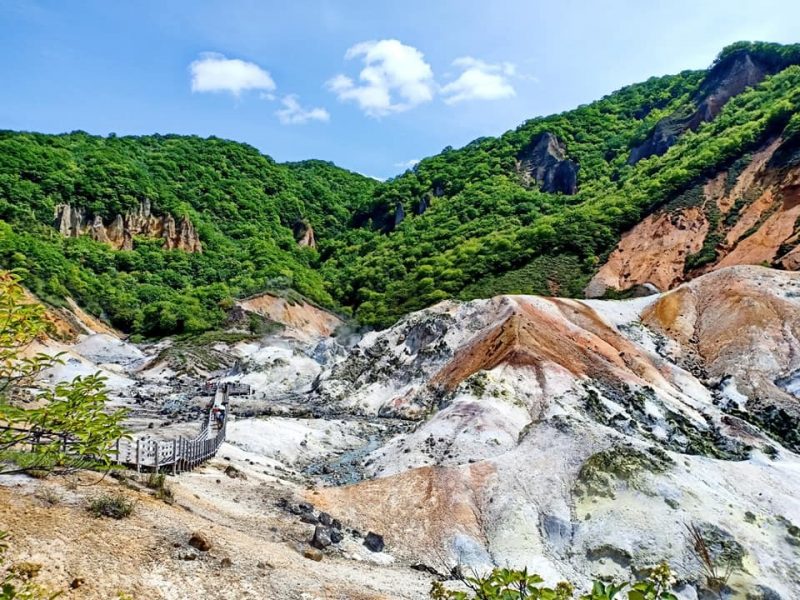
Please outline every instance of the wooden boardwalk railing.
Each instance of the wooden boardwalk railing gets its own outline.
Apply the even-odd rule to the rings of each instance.
[[[174,474],[191,470],[215,455],[219,448],[225,440],[228,419],[227,414],[229,392],[227,384],[222,384],[217,389],[213,404],[202,424],[198,435],[190,440],[182,436],[171,440],[161,440],[145,436],[135,438],[131,440],[118,440],[116,448],[116,464],[126,465],[139,471],[146,470],[158,471],[165,470],[170,471]],[[216,416],[216,410],[222,410],[224,417],[219,425]]]
[[[117,464],[134,468],[138,471],[167,471],[175,474],[193,469],[215,455],[225,439],[227,430],[229,393],[227,384],[221,384],[216,391],[214,401],[202,423],[198,435],[190,439],[183,436],[170,440],[156,439],[149,435],[117,440],[113,454]],[[69,448],[74,443],[67,435],[55,432],[37,431],[0,426],[1,429],[19,434],[19,447],[30,446],[32,452],[37,445],[52,444],[56,441],[63,447],[64,454],[70,455]],[[223,418],[218,421],[217,414],[222,409]]]

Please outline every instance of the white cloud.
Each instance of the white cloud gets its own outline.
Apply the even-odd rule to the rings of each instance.
[[[419,159],[410,159],[410,160],[394,163],[394,166],[405,170],[410,169],[417,165],[420,162]]]
[[[203,53],[198,60],[193,61],[190,65],[191,78],[191,88],[193,92],[229,92],[236,96],[247,90],[261,90],[265,92],[270,92],[276,90],[276,85],[269,73],[256,64],[238,59],[229,59],[218,53]]]
[[[513,97],[516,93],[508,78],[516,76],[516,65],[507,62],[494,64],[470,57],[462,57],[454,60],[453,65],[463,70],[457,79],[445,85],[441,89],[446,104],[454,104],[468,100],[493,100]]]
[[[285,125],[304,124],[310,121],[318,121],[327,122],[330,118],[328,111],[321,107],[313,108],[305,108],[301,106],[295,94],[285,96],[282,100],[284,108],[280,109],[275,113],[278,117],[280,122]]]
[[[354,101],[366,114],[376,117],[407,110],[432,99],[435,91],[435,84],[431,67],[424,59],[424,55],[416,48],[406,45],[395,39],[363,42],[352,46],[344,57],[349,60],[361,58],[365,67],[360,71],[358,84],[348,76],[340,74],[327,81],[327,88],[335,93],[341,101]]]

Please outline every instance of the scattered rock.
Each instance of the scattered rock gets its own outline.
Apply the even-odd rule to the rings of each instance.
[[[246,474],[241,471],[232,465],[226,467],[224,472],[228,477],[236,479],[236,478],[246,480],[247,478]]]
[[[332,543],[337,544],[341,542],[344,538],[343,533],[338,529],[331,529],[330,536]]]
[[[318,516],[318,520],[321,524],[329,527],[332,526],[332,520],[331,515],[325,512],[320,512]]]
[[[364,540],[363,545],[373,552],[382,552],[385,546],[383,536],[370,531],[366,536]]]
[[[303,556],[308,559],[319,562],[323,560],[323,553],[319,550],[315,548],[310,547],[306,547],[303,552]]]
[[[69,585],[70,589],[77,589],[83,586],[85,582],[85,579],[80,577],[76,577],[71,581]]]
[[[329,527],[322,525],[316,525],[314,533],[311,542],[310,542],[313,547],[320,549],[324,549],[332,544],[331,534],[331,530]]]
[[[230,568],[233,564],[231,559],[228,557],[223,557],[220,562],[220,566],[223,568]]]
[[[205,552],[211,549],[212,544],[208,538],[203,534],[199,532],[194,532],[189,541],[189,545],[201,551]]]
[[[313,513],[305,513],[300,516],[300,521],[304,523],[316,525],[319,521],[317,517],[315,517]]]

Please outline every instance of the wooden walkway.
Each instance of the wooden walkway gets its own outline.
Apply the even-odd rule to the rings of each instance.
[[[227,416],[229,390],[227,384],[221,384],[216,391],[214,401],[206,417],[203,421],[197,436],[191,439],[182,436],[171,440],[159,440],[146,435],[127,440],[117,440],[115,463],[142,471],[166,471],[175,474],[186,471],[190,471],[215,455],[225,439],[228,420]],[[220,424],[215,416],[220,409],[225,415]]]
[[[115,447],[111,452],[115,463],[140,471],[163,471],[175,474],[193,469],[214,456],[226,438],[228,416],[229,392],[228,385],[224,383],[217,387],[213,403],[201,424],[198,435],[190,439],[183,436],[171,440],[157,439],[147,435],[117,440]],[[70,448],[75,442],[66,435],[61,433],[14,428],[0,425],[0,429],[12,432],[19,440],[15,444],[23,448],[29,446],[33,452],[36,446],[57,444],[61,446],[64,454],[70,455]],[[220,419],[216,418],[220,410],[224,416]]]

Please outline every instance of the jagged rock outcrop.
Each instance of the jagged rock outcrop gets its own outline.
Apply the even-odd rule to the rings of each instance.
[[[310,223],[304,220],[300,220],[295,223],[293,227],[294,236],[299,246],[304,247],[316,248],[315,232]]]
[[[100,215],[88,216],[82,209],[66,204],[60,204],[55,207],[54,225],[64,237],[75,237],[86,235],[99,242],[104,243],[118,250],[133,250],[133,236],[140,236],[163,239],[165,250],[179,249],[188,252],[202,252],[202,244],[192,222],[184,216],[177,224],[172,214],[162,216],[152,215],[150,202],[146,200],[141,202],[137,208],[123,215],[118,214],[107,226]]]
[[[429,199],[426,195],[420,199],[418,203],[415,211],[417,215],[421,215],[425,213],[429,207],[430,204]]]
[[[398,202],[395,207],[394,214],[394,226],[395,228],[402,223],[405,218],[405,211],[403,207],[402,203]]]
[[[689,130],[696,130],[701,123],[713,120],[728,100],[742,92],[747,88],[758,84],[768,75],[777,71],[777,66],[766,64],[745,50],[728,56],[710,70],[693,100],[697,107],[694,112],[673,114],[659,121],[644,142],[632,149],[628,162],[634,164],[645,158],[664,154],[677,140],[682,134]]]
[[[578,165],[566,158],[566,145],[558,138],[547,131],[536,136],[520,152],[517,157],[517,170],[525,186],[538,185],[540,190],[544,192],[574,195],[577,191],[577,183]]]

